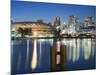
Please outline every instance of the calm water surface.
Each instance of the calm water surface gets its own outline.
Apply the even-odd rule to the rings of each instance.
[[[12,59],[11,62],[12,62],[11,66],[11,70],[13,74],[23,73],[27,73],[42,72],[48,72],[52,71],[50,69],[51,64],[50,61],[50,50],[52,46],[53,46],[55,42],[54,43],[54,39],[36,39],[32,40],[12,40],[11,45],[11,55]],[[67,71],[76,70],[93,69],[95,69],[96,51],[96,40],[94,39],[89,38],[87,39],[63,39],[60,41],[61,45],[65,45],[66,47],[67,56],[66,60],[67,66]]]

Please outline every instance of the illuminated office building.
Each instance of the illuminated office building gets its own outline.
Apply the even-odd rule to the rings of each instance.
[[[68,27],[68,34],[73,34],[77,32],[78,26],[77,27],[78,23],[77,25],[78,21],[77,23],[77,17],[72,15],[70,17],[69,15]]]
[[[93,26],[94,22],[93,23],[93,18],[90,16],[88,16],[85,20],[85,24],[88,26]]]

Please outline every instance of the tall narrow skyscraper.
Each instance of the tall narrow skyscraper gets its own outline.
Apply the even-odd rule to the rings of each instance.
[[[59,36],[59,34],[61,30],[61,24],[60,17],[56,17],[56,20],[54,22],[54,27],[56,30],[56,36]]]
[[[54,26],[56,27],[61,25],[60,17],[56,17],[56,20],[54,22]]]

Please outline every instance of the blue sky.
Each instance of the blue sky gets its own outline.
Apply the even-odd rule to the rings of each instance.
[[[93,16],[94,20],[95,23],[96,17],[96,7],[94,6],[78,5],[66,4],[47,3],[33,2],[16,1],[12,1],[11,8],[11,19],[15,21],[35,21],[39,19],[43,19],[43,21],[48,23],[49,22],[53,23],[55,19],[55,17],[59,16],[60,18],[61,16],[61,21],[62,23],[66,22],[66,23],[68,22],[68,18],[70,15],[74,15],[78,17],[80,21],[84,21],[84,19],[88,16]]]

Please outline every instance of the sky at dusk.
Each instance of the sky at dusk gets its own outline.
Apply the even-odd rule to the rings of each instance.
[[[61,17],[61,21],[63,25],[64,21],[66,23],[68,23],[68,18],[70,15],[74,15],[78,17],[80,21],[84,21],[84,19],[88,16],[92,16],[95,23],[96,21],[96,7],[94,6],[78,5],[66,4],[47,3],[35,2],[16,1],[13,0],[11,4],[11,19],[14,21],[36,21],[40,19],[44,20],[43,21],[48,23],[49,22],[53,23],[55,19],[57,16]]]

